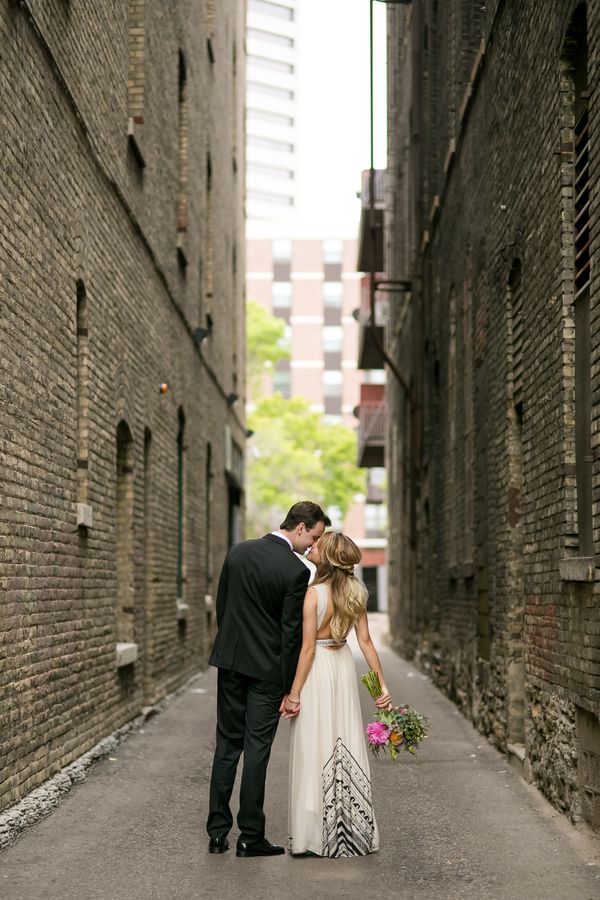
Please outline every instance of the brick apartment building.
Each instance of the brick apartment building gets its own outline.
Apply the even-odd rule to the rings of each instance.
[[[404,653],[417,659],[463,710],[556,805],[572,817],[600,826],[600,641],[599,584],[596,557],[600,524],[600,356],[598,296],[600,129],[600,2],[490,0],[486,2],[416,0],[388,8],[390,117],[387,187],[386,277],[399,285],[391,304],[387,343],[403,379],[388,378],[388,471],[390,495],[390,606],[394,640]]]
[[[322,414],[325,421],[344,424],[352,430],[357,428],[356,414],[360,399],[361,383],[370,380],[381,382],[384,371],[364,372],[357,367],[359,328],[358,322],[362,300],[364,278],[357,270],[357,241],[353,240],[304,238],[268,240],[255,238],[247,241],[247,295],[285,322],[290,344],[290,359],[278,363],[272,381],[272,389],[286,397],[301,396],[306,398],[314,411]],[[363,553],[361,575],[370,591],[372,609],[385,609],[387,604],[386,531],[383,455],[377,468],[370,469],[366,496],[353,502],[342,524],[334,522],[334,526],[341,527],[356,540]]]
[[[24,0],[3,4],[0,14],[3,174],[0,210],[0,606],[1,613],[0,744],[0,810],[12,803],[204,666],[213,628],[211,601],[219,566],[230,542],[240,535],[244,444],[243,188],[244,4],[239,0],[144,4],[144,0],[121,0],[92,4]]]

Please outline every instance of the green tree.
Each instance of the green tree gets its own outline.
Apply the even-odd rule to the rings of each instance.
[[[308,401],[303,398],[286,399],[277,394],[260,400],[247,421],[254,434],[247,448],[248,499],[246,520],[248,536],[256,536],[277,527],[292,504],[301,499],[310,499],[321,504],[325,508],[338,507],[341,518],[345,515],[356,493],[365,489],[364,471],[356,467],[356,434],[345,425],[324,423],[321,414],[311,412]]]
[[[290,354],[285,335],[285,323],[280,319],[272,315],[256,301],[248,300],[246,311],[247,373],[247,385],[249,397],[255,402],[264,392],[265,373],[273,369],[278,360],[289,359]]]

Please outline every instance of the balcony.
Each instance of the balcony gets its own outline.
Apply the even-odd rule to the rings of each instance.
[[[385,386],[362,384],[361,389],[361,397],[358,409],[359,426],[358,431],[358,466],[366,468],[384,467],[386,419]]]
[[[382,272],[384,267],[384,242],[383,238],[384,226],[384,170],[375,170],[373,181],[373,204],[371,209],[370,170],[364,170],[362,174],[361,191],[361,201],[362,207],[360,224],[357,271],[368,273]]]
[[[358,369],[381,369],[385,366],[381,350],[384,345],[384,328],[387,323],[388,311],[388,299],[375,294],[375,334],[370,324],[370,275],[365,275],[361,281],[361,304],[359,309],[355,311],[354,315],[360,326],[359,334]],[[376,279],[381,279],[382,275],[376,275]]]

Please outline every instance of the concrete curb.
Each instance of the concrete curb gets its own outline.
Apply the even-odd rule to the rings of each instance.
[[[186,682],[174,691],[168,694],[153,706],[143,708],[142,713],[119,728],[77,759],[66,766],[60,772],[26,795],[23,799],[0,814],[0,852],[12,844],[25,829],[35,824],[48,815],[60,804],[73,785],[83,781],[94,763],[110,755],[131,733],[139,730],[149,718],[165,710],[175,698],[188,690],[190,686],[203,676],[206,672],[199,672],[188,678]]]

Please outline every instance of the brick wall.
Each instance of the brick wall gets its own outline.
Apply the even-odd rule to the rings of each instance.
[[[565,1],[549,7],[531,2],[468,3],[423,1],[388,12],[394,64],[390,67],[392,116],[388,202],[388,272],[392,278],[411,278],[413,291],[396,297],[387,343],[413,388],[409,399],[396,382],[390,385],[389,467],[391,524],[390,597],[392,626],[397,646],[421,663],[495,745],[524,761],[523,769],[559,807],[577,819],[583,798],[586,818],[600,794],[599,757],[600,639],[595,562],[578,533],[575,427],[577,360],[573,281],[573,74],[570,70],[568,27],[576,4]],[[594,127],[600,113],[596,57],[600,28],[600,2],[587,3],[590,138],[591,298],[596,290],[598,151]],[[591,432],[593,534],[597,541],[600,477],[597,455],[599,319],[592,299],[588,369],[591,373]],[[592,750],[582,755],[582,734]]]
[[[243,159],[235,158],[234,133],[242,133],[243,65],[232,83],[232,46],[243,56],[244,4],[230,0],[217,6],[208,54],[204,4],[180,3],[175,10],[118,0],[96,5],[29,2],[3,4],[0,13],[3,181],[0,208],[0,597],[2,621],[0,656],[0,809],[9,805],[204,665],[214,628],[204,597],[215,592],[218,571],[230,538],[230,507],[239,487],[225,471],[226,423],[238,447],[243,445],[242,179]],[[143,74],[136,45],[136,78],[144,76],[143,122],[131,129],[129,14],[143,13],[135,25],[143,30]],[[204,256],[209,237],[215,249],[212,323],[206,318]],[[180,52],[186,61],[186,178],[181,171]],[[213,234],[206,236],[206,158],[212,158]],[[136,644],[137,658],[131,665],[116,666],[116,642]],[[78,527],[78,502],[91,509],[92,525]],[[182,191],[187,190],[185,231],[176,226]],[[197,347],[192,332],[210,325],[210,337]],[[225,399],[234,390],[242,400],[231,409]]]

